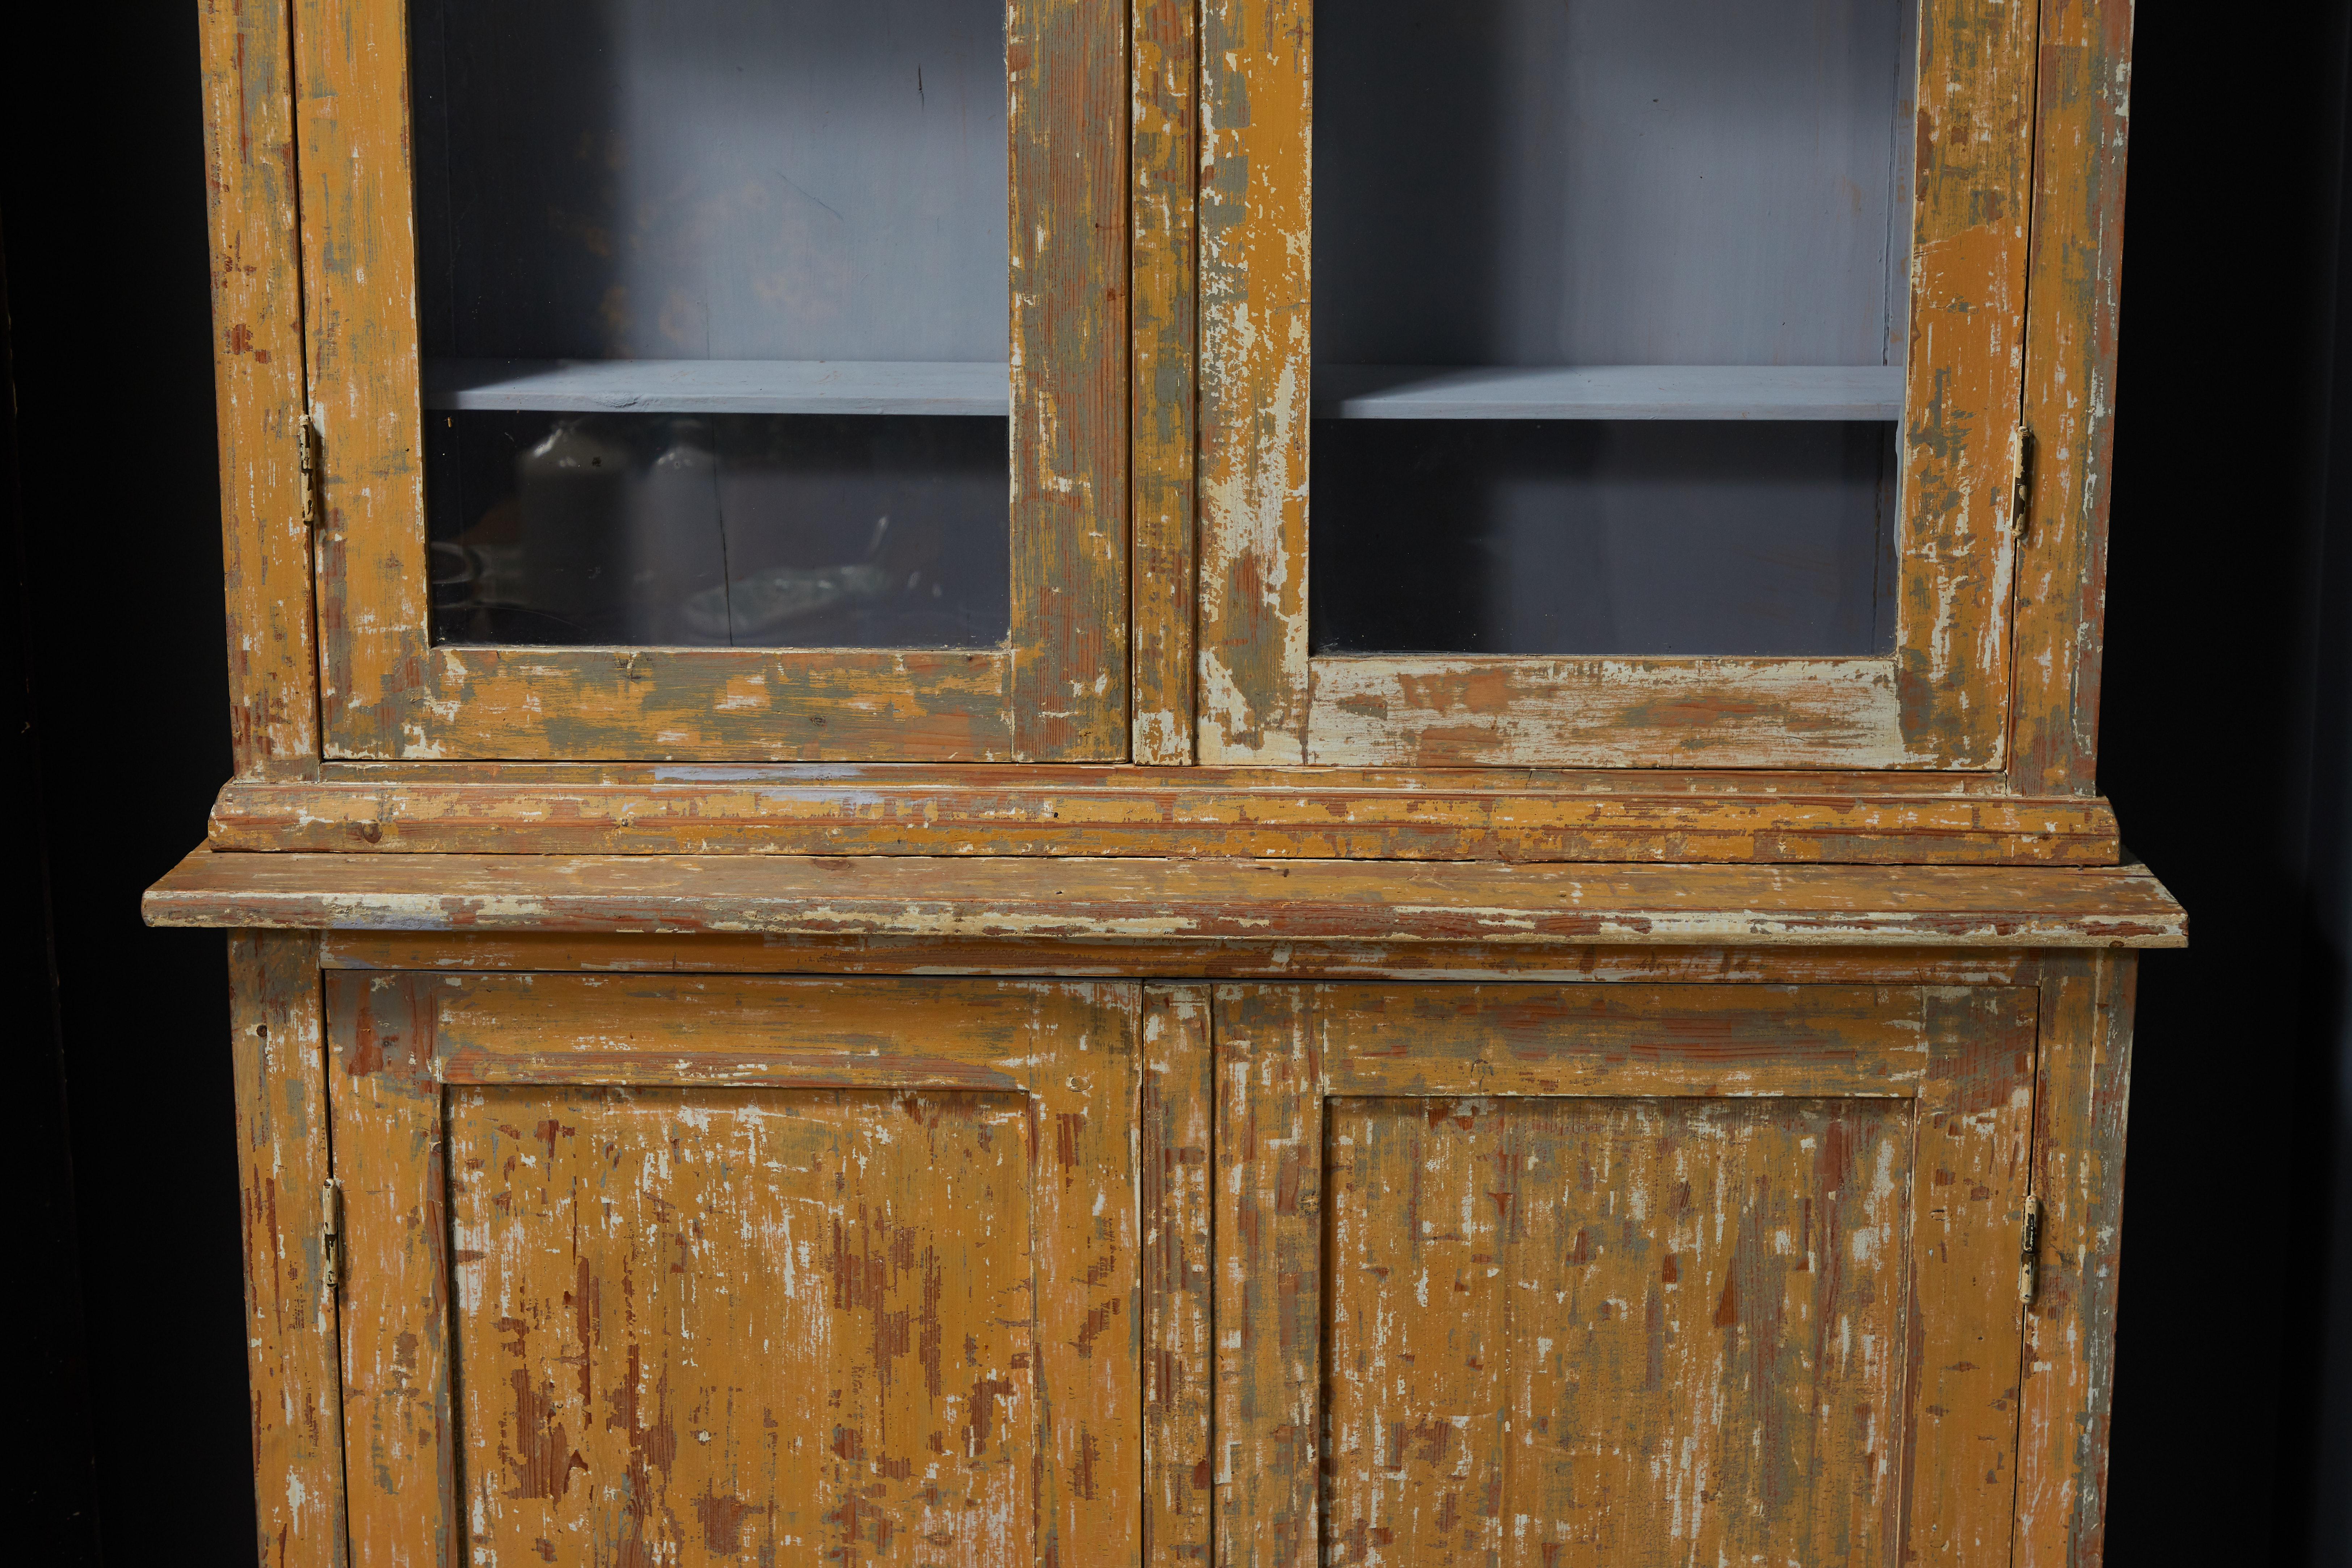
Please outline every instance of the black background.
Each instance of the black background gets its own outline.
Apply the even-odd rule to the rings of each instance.
[[[2143,5],[2137,45],[2101,780],[2134,847],[2188,904],[2196,946],[2147,960],[2135,1063],[2109,1561],[2352,1564],[2352,1167],[2347,1078],[2347,816],[2352,816],[2352,361],[2345,247],[2347,4],[2221,7],[2175,3]],[[223,938],[141,926],[138,892],[202,837],[206,806],[229,770],[195,7],[26,7],[5,25],[5,185],[0,185],[17,413],[9,475],[21,595],[8,650],[22,675],[5,817],[21,916],[10,951],[11,1225],[7,1251],[21,1431],[31,1439],[8,1469],[16,1562],[250,1563],[252,1519]]]

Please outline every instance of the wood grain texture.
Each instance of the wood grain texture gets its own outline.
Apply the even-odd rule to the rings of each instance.
[[[1214,1093],[1210,993],[1203,985],[1146,984],[1143,993],[1139,1201],[1142,1238],[1141,1271],[1143,1562],[1148,1568],[1208,1564],[1212,1532],[1213,1268],[1211,1176]]]
[[[1312,0],[1205,0],[1202,6],[1199,149],[1199,551],[1197,750],[1202,763],[1296,764],[1307,761],[1307,492],[1310,384]]]
[[[2001,766],[2007,729],[2014,535],[2011,519],[2022,367],[2033,140],[2035,7],[1990,0],[1931,0],[1921,12],[1902,500],[1901,552],[1896,609],[1903,749],[1914,759],[1950,768]]]
[[[431,981],[425,977],[333,975],[327,984],[333,1163],[343,1202],[346,1258],[340,1314],[348,1538],[351,1562],[390,1568],[456,1568],[465,1552],[455,1479],[459,1436],[452,1423],[446,1131],[433,1061]]]
[[[345,1563],[341,1395],[334,1294],[327,1283],[321,1237],[323,1192],[331,1174],[327,1069],[318,939],[309,934],[235,932],[228,942],[248,1374],[253,1415],[257,1561],[288,1568],[339,1568]]]
[[[2129,954],[2063,954],[2047,959],[2041,991],[2042,1023],[2034,1147],[2034,1187],[2043,1205],[2037,1302],[2027,1317],[2013,1562],[2020,1568],[2095,1568],[2104,1561],[2104,1516],[2116,1356],[2126,1136],[2137,963]]]
[[[1013,395],[1013,712],[1015,755],[1025,760],[1109,760],[1128,755],[1128,433],[1127,156],[1129,105],[1125,10],[1074,0],[1010,0],[1006,32],[1011,116],[1012,374]]]
[[[2011,772],[2027,790],[2051,794],[2094,792],[2105,587],[2133,6],[2125,0],[2048,0],[2041,6],[2033,226],[2025,348],[2024,420],[2034,437],[2029,510],[2018,553]]]
[[[1928,867],[1517,866],[1492,863],[983,858],[958,861],[950,879],[934,863],[910,858],[226,855],[198,849],[147,892],[142,907],[150,924],[392,931],[483,930],[1158,942],[1737,945],[2182,946],[2186,915],[2143,868],[2036,869]]]
[[[1213,1320],[1216,1346],[1213,1561],[1223,1568],[1312,1568],[1321,1561],[1319,1466],[1324,1087],[1308,1017],[1309,997],[1301,988],[1218,988],[1213,997],[1216,1080]]]
[[[322,935],[321,962],[330,968],[436,969],[479,973],[516,970],[629,973],[941,973],[1107,978],[1145,973],[1176,979],[1512,979],[1581,984],[1644,982],[1738,985],[1794,984],[2033,984],[2040,970],[2035,955],[2014,949],[1867,947],[1856,948],[1580,945],[1538,948],[1471,942],[1444,945],[1335,942],[1252,947],[1213,942],[1159,943],[1091,942],[1045,946],[1016,940],[979,941],[901,938],[788,938],[754,935],[595,935],[562,932],[428,932],[330,931]]]
[[[1026,1097],[839,1090],[786,1097],[756,1090],[453,1089],[449,1112],[457,1323],[469,1542],[476,1561],[661,1562],[689,1565],[764,1561],[992,1564],[1034,1561],[1038,1330],[1021,1205],[1034,1152]]]
[[[1896,1473],[1885,1448],[1901,1399],[1902,1213],[1910,1176],[1910,1118],[1902,1100],[1772,1098],[1731,1102],[1664,1099],[1334,1100],[1329,1117],[1329,1526],[1335,1563],[1566,1565],[1734,1561],[1886,1562]]]
[[[1125,27],[1074,0],[1020,0],[1008,16],[1012,166],[1013,630],[1001,652],[433,647],[427,615],[415,264],[404,8],[385,0],[297,0],[306,321],[325,467],[319,567],[326,751],[351,758],[1115,759],[1126,753]]]
[[[1313,763],[1358,766],[1777,767],[1891,768],[1914,760],[1901,742],[1896,666],[1885,659],[1713,658],[1545,658],[1455,656],[1316,658],[1308,662],[1312,711],[1307,727],[1307,760]]]
[[[1133,58],[1129,164],[1130,243],[1130,755],[1138,764],[1184,765],[1193,762],[1195,591],[1194,530],[1196,296],[1195,206],[1198,37],[1195,5],[1189,0],[1133,0],[1130,32]]]
[[[761,777],[607,773],[575,768],[545,779],[358,776],[311,783],[231,783],[214,805],[207,843],[223,851],[1132,856],[1705,862],[1894,862],[1921,864],[2113,864],[2121,854],[2114,813],[2102,798],[1857,793],[1851,779],[1771,787],[1755,774],[1716,775],[1711,795],[1643,786],[1650,776],[1326,773],[1281,778],[1242,770],[959,768],[843,771],[830,766]]]
[[[291,49],[287,7],[205,0],[200,15],[207,197],[233,753],[238,777],[315,778],[320,752],[310,531],[305,520],[299,447],[306,399]]]
[[[1763,991],[1626,994],[1539,987],[1219,986],[1219,1451],[1237,1460],[1221,1492],[1220,1544],[1256,1560],[1314,1549],[1346,1563],[2002,1560],[2018,1434],[2015,1253],[2026,1188],[2036,1001],[2032,989],[1920,988],[1810,997]],[[1304,1383],[1325,1386],[1328,1444],[1319,1512],[1290,1480]],[[1635,1044],[1624,1071],[1533,1084],[1507,1076],[1514,1058],[1610,1055],[1613,1030]],[[1897,1070],[1837,1083],[1819,1065],[1859,1046]],[[1750,1076],[1709,1086],[1687,1068],[1749,1051]],[[1310,1308],[1279,1287],[1312,1257],[1323,1300]],[[1327,1137],[1328,1169],[1294,1152],[1305,1131]],[[1383,1075],[1408,1055],[1414,1079]]]
[[[1014,743],[1005,694],[1014,657],[1002,651],[833,649],[509,648],[441,646],[422,656],[416,700],[449,719],[437,723],[418,708],[415,737],[396,753],[457,760],[515,757],[602,757],[819,761],[897,757],[975,762],[1008,760]]]
[[[2036,993],[2018,990],[1930,993],[1927,1019],[1933,1066],[1923,1089],[1914,1135],[1905,1447],[1902,1562],[1971,1564],[2007,1562],[2016,1482],[2022,1312],[2017,1289],[2020,1240],[2031,1181],[2036,1014]]]
[[[1129,1562],[1142,1546],[1138,1128],[1139,988],[1131,984],[342,974],[331,982],[339,1170],[349,1190],[353,1257],[344,1313],[357,1554],[362,1561],[448,1561],[462,1532],[476,1555],[712,1562],[770,1552],[863,1562]],[[825,1056],[833,1070],[742,1084],[709,1081],[698,1060],[812,1062]],[[464,1082],[485,1058],[539,1067],[492,1083]],[[466,1493],[460,1531],[449,1455],[462,1445]],[[576,1064],[599,1058],[631,1071],[588,1078]]]

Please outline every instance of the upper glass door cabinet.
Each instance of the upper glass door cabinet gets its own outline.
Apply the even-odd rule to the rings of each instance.
[[[1125,734],[1123,31],[1117,15],[1071,0],[587,0],[554,10],[517,0],[304,0],[299,20],[307,333],[323,467],[322,690],[331,755],[355,758],[1005,760],[1122,756]]]
[[[1506,0],[1436,8],[1399,0],[1210,0],[1202,51],[1200,751],[1203,760],[1355,764],[1993,769],[2002,757],[2031,127],[2032,7],[1980,0]]]

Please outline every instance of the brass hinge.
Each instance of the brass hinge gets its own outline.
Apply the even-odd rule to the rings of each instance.
[[[2013,482],[2011,502],[2011,521],[2016,538],[2021,543],[2028,537],[2031,521],[2031,501],[2035,438],[2030,426],[2020,423],[2013,433]]]
[[[323,1286],[331,1296],[339,1290],[342,1271],[342,1200],[340,1182],[331,1179],[324,1184],[321,1194],[320,1248]]]
[[[298,421],[298,461],[300,489],[301,521],[307,528],[315,530],[320,521],[320,479],[322,464],[319,432],[307,409]]]
[[[2029,1310],[2034,1306],[2038,1298],[2038,1255],[2042,1207],[2042,1202],[2037,1196],[2025,1199],[2020,1258],[2020,1300]]]

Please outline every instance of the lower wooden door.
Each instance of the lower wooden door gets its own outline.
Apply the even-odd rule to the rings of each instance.
[[[2021,1350],[2021,1234],[2028,1191],[2035,1019],[2032,991],[1914,986],[1223,985],[1215,994],[1215,1552],[1231,1568],[1317,1564],[2001,1564],[2009,1560]]]
[[[1139,986],[1115,984],[344,973],[328,977],[333,1162],[342,1210],[341,1326],[351,1561],[366,1564],[1123,1563],[1139,1557],[1136,1129]]]

